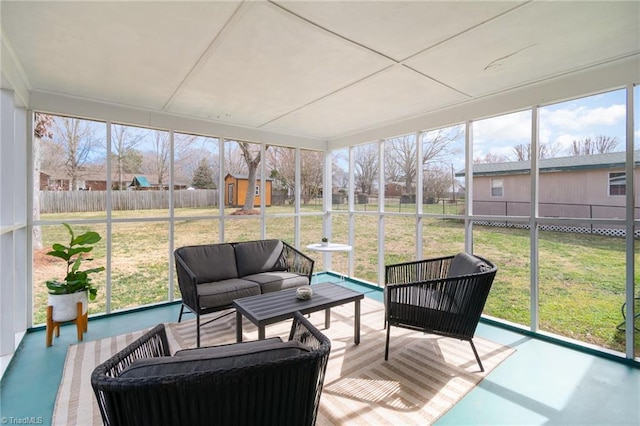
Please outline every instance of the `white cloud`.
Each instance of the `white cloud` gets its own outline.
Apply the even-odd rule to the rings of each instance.
[[[540,122],[542,127],[557,128],[567,130],[584,130],[598,126],[607,126],[624,125],[626,114],[626,106],[617,104],[606,107],[602,107],[590,108],[586,106],[579,106],[575,108],[565,108],[554,110],[546,109],[542,109],[540,115]]]
[[[531,114],[529,110],[520,112],[478,121],[473,123],[474,139],[474,144],[478,144],[491,143],[492,145],[496,143],[503,143],[509,140],[511,146],[521,143],[529,143],[531,134]]]

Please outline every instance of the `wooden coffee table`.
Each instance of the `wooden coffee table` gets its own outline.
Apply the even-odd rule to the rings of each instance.
[[[312,285],[313,295],[309,300],[299,300],[296,296],[296,288],[278,291],[234,300],[233,305],[236,310],[236,326],[237,342],[242,342],[242,315],[258,327],[258,339],[265,339],[265,326],[291,318],[296,311],[307,314],[325,309],[325,328],[330,328],[330,308],[352,302],[355,304],[354,327],[354,344],[360,344],[360,300],[364,299],[364,294],[332,283],[322,283]]]

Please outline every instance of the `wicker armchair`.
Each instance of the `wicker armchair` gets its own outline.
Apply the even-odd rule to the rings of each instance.
[[[94,370],[91,381],[105,425],[188,425],[209,424],[232,425],[315,425],[330,349],[330,340],[321,333],[300,314],[295,314],[288,342],[278,342],[284,345],[299,342],[306,348],[300,354],[262,361],[237,361],[237,353],[230,356],[228,352],[253,344],[266,345],[272,339],[181,351],[171,358],[164,325],[160,324]],[[204,362],[222,362],[231,367],[219,368],[209,366],[201,369],[191,366],[183,367],[180,373],[160,375],[144,375],[137,377],[125,377],[127,370],[135,367],[134,362],[143,363],[152,358],[158,363],[188,357],[190,363],[203,362],[208,350],[226,350],[225,359],[205,359]]]
[[[385,323],[387,330],[385,352],[385,360],[388,359],[390,333],[391,326],[405,328],[469,341],[481,371],[485,371],[472,340],[497,270],[494,264],[485,259],[464,253],[454,256],[443,257],[385,266]]]

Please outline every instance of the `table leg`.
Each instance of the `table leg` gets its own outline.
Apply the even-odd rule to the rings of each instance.
[[[236,339],[238,343],[242,342],[243,338],[242,333],[242,314],[238,311],[236,309]]]
[[[355,303],[354,324],[354,342],[357,346],[360,342],[360,300],[356,300]]]
[[[329,329],[330,327],[330,308],[327,308],[325,311],[325,329]]]
[[[265,338],[265,326],[258,326],[258,340],[264,340]]]

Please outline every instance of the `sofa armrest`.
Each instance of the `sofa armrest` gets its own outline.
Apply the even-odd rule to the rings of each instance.
[[[182,258],[178,250],[174,251],[175,264],[176,268],[178,283],[182,297],[184,303],[188,306],[197,311],[199,307],[197,292],[197,279],[194,273]]]
[[[132,363],[137,360],[145,358],[169,356],[170,352],[165,328],[164,324],[159,324],[136,340],[95,369],[91,377],[92,384],[96,383],[105,378],[104,376],[115,378]]]
[[[287,243],[283,241],[283,251],[282,255],[284,256],[287,267],[287,271],[296,273],[307,276],[309,280],[309,285],[311,282],[314,265],[314,260]]]

